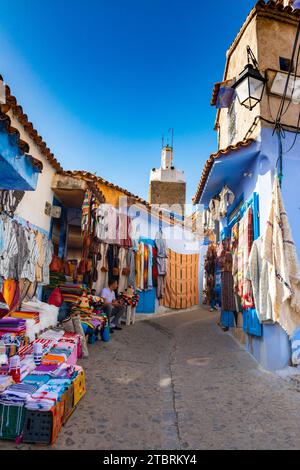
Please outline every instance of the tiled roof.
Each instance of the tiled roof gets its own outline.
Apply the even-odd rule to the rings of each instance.
[[[204,167],[195,195],[192,200],[194,204],[198,204],[203,193],[204,188],[213,165],[215,160],[228,154],[233,151],[237,151],[243,147],[246,147],[255,141],[251,138],[246,140],[241,141],[234,145],[230,145],[224,149],[220,149],[218,152],[211,154]]]
[[[134,199],[138,202],[147,206],[150,206],[148,202],[136,195],[135,195],[127,190],[106,180],[96,175],[86,171],[76,170],[74,171],[65,171],[62,173],[69,176],[78,177],[78,176],[85,177],[88,179],[97,183],[103,184],[107,186],[123,193],[129,197],[133,198]]]
[[[63,169],[59,162],[38,133],[31,122],[29,121],[28,117],[24,112],[22,107],[18,103],[16,97],[11,94],[10,88],[6,84],[6,101],[7,105],[2,106],[2,111],[6,113],[11,110],[14,115],[22,125],[27,133],[37,146],[48,162],[58,171],[62,171]],[[0,74],[0,80],[4,80]]]
[[[221,82],[215,83],[211,100],[211,106],[215,106],[217,101],[218,96],[222,83],[223,82]]]
[[[31,164],[40,172],[41,172],[43,168],[43,164],[40,160],[36,159],[30,155],[27,155],[29,151],[29,145],[20,138],[20,134],[18,130],[11,126],[11,121],[8,115],[4,114],[5,113],[0,112],[0,127],[6,131],[10,135],[13,140],[15,145],[19,148],[21,156],[23,155],[30,160]]]

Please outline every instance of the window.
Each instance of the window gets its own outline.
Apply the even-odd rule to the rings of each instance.
[[[280,70],[282,71],[289,72],[291,61],[290,59],[282,57],[279,57],[279,62]],[[294,71],[294,66],[293,64],[292,71],[293,73]]]

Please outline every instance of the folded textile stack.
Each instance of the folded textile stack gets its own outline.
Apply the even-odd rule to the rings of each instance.
[[[40,332],[47,328],[56,326],[58,322],[59,309],[53,305],[48,304],[40,301],[36,299],[28,302],[23,302],[21,306],[21,312],[30,313],[34,312],[38,313],[39,317],[40,327],[39,332]]]
[[[10,385],[0,396],[0,401],[1,399],[3,404],[3,400],[11,400],[18,399],[18,398],[25,401],[34,393],[38,390],[39,386],[35,384],[26,383],[22,382],[24,383],[14,384]]]
[[[55,403],[62,400],[63,395],[68,387],[70,387],[72,383],[70,379],[62,379],[56,378],[50,380],[45,384],[38,388],[31,396],[27,398],[26,405],[26,409],[33,410],[47,411],[51,410]]]
[[[54,288],[58,287],[61,283],[64,283],[66,278],[64,274],[60,273],[50,272],[50,282],[49,287],[53,287]]]
[[[55,330],[50,329],[42,334],[39,338],[40,339],[50,340],[54,340],[57,341],[63,337],[65,333],[63,329],[59,329]]]
[[[33,356],[28,356],[30,355],[26,356],[20,361],[20,375],[21,381],[24,380],[25,377],[35,370],[36,366]]]
[[[5,318],[0,319],[0,337],[1,337],[7,333],[13,333],[14,335],[21,336],[25,336],[26,330],[26,320],[18,318],[5,317]]]
[[[83,290],[82,285],[78,284],[68,283],[63,284],[59,285],[60,290],[62,294],[64,302],[70,303],[73,304],[77,304],[83,292]]]
[[[37,334],[41,331],[40,318],[39,314],[38,312],[24,311],[17,311],[10,314],[10,317],[15,318],[21,318],[25,320],[26,320],[26,336],[29,338],[30,342],[34,340]]]

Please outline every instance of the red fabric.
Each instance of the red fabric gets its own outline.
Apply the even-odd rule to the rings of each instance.
[[[156,287],[157,287],[158,276],[157,259],[157,248],[155,247],[153,247],[153,255],[152,270],[152,274],[153,286]]]
[[[3,294],[1,292],[0,294],[0,318],[2,318],[9,313],[9,307],[4,298]]]
[[[50,296],[48,300],[48,304],[51,305],[53,305],[60,308],[63,302],[63,298],[61,292],[59,288],[55,288],[57,289],[54,289]]]

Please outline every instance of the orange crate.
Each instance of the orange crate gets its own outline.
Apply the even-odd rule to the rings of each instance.
[[[78,374],[74,380],[73,382],[74,392],[74,408],[78,403],[81,399],[82,399],[86,392],[85,377],[84,371],[81,367],[77,366],[76,368],[78,372]]]
[[[74,410],[74,389],[73,382],[68,389],[65,392],[63,396],[64,405],[64,409],[63,420],[62,419],[63,424],[65,424],[73,412]]]
[[[62,427],[63,418],[64,412],[64,402],[63,400],[61,401],[56,403],[56,406],[52,408],[53,422],[52,431],[51,444],[54,444]]]

